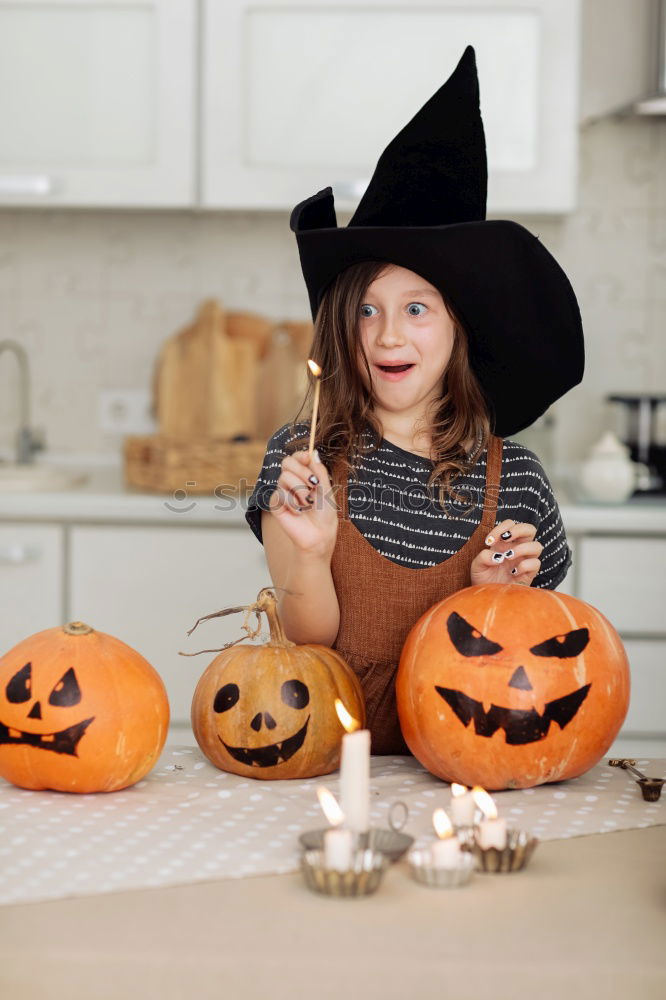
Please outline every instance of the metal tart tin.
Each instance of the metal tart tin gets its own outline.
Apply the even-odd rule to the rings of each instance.
[[[432,863],[429,849],[409,851],[408,858],[410,873],[415,880],[425,885],[438,888],[454,888],[464,885],[470,880],[476,864],[475,859],[471,853],[465,852],[461,854],[459,864],[451,868],[435,867]]]
[[[473,854],[477,861],[477,870],[485,872],[506,873],[520,870],[526,866],[538,843],[538,838],[532,836],[525,831],[514,829],[507,829],[507,846],[501,850],[494,847],[482,849],[476,841],[473,847]]]
[[[324,868],[324,850],[306,850],[301,857],[301,867],[307,887],[315,892],[326,895],[340,897],[353,897],[371,894],[376,891],[386,870],[391,865],[387,854],[366,849],[357,851],[352,855],[352,867],[346,871]]]

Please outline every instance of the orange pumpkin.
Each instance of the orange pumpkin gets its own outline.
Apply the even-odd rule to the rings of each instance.
[[[271,639],[265,644],[224,649],[208,666],[198,683],[192,701],[191,718],[194,735],[204,755],[221,770],[249,777],[265,779],[305,778],[329,773],[339,766],[344,730],[335,711],[335,699],[339,698],[351,714],[363,725],[365,721],[365,705],[359,681],[345,660],[334,650],[319,644],[297,645],[286,638],[278,616],[274,594],[264,587],[254,604],[244,608],[228,609],[220,614],[243,610],[267,614]]]
[[[19,787],[83,793],[119,790],[137,782],[150,770],[163,748],[169,724],[169,708],[166,690],[159,675],[143,656],[122,641],[77,621],[41,631],[19,642],[0,659],[0,775]]]
[[[433,606],[415,623],[403,647],[396,682],[397,705],[402,731],[412,753],[430,772],[445,780],[494,789],[522,788],[579,776],[600,760],[614,740],[626,715],[629,701],[629,665],[622,642],[610,622],[593,606],[562,593],[514,584],[490,584],[462,589]]]

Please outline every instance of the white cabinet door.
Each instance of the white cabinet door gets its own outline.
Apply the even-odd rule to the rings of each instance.
[[[631,676],[631,690],[629,711],[622,729],[622,736],[633,735],[666,737],[666,718],[665,714],[666,702],[666,640],[646,639],[623,640],[629,661]]]
[[[145,206],[192,205],[194,198],[194,161],[196,0],[0,0],[0,205]]]
[[[608,535],[583,537],[578,546],[580,597],[600,610],[620,633],[666,634],[666,538],[626,537]]]
[[[214,207],[289,208],[325,186],[332,185],[338,209],[353,209],[365,189],[380,152],[449,76],[468,43],[475,46],[489,164],[488,211],[559,212],[574,208],[577,162],[579,0],[467,0],[423,0],[415,5],[378,0],[293,0],[287,6],[280,0],[205,0],[202,181],[203,204]]]
[[[161,674],[167,687],[173,722],[188,722],[192,696],[196,683],[215,653],[191,657],[178,655],[180,650],[188,652],[217,648],[245,634],[241,628],[244,614],[236,614],[201,623],[189,638],[186,633],[199,617],[224,608],[252,603],[261,587],[272,585],[262,549],[248,528],[211,529],[144,526],[75,526],[70,535],[70,566],[67,616],[112,634],[138,650]],[[263,619],[262,626],[267,638],[267,625]]]
[[[1,655],[18,642],[38,631],[58,626],[64,623],[63,583],[63,530],[56,525],[31,525],[3,522],[0,526],[0,617]]]

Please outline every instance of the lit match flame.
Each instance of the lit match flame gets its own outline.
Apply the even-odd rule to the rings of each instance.
[[[343,703],[339,698],[335,698],[335,706],[336,712],[341,723],[345,730],[350,733],[360,729],[360,722],[357,720],[348,712]]]
[[[459,797],[467,793],[468,789],[465,785],[453,782],[451,785],[451,792],[453,797]]]
[[[313,359],[308,359],[307,364],[310,370],[315,377],[319,377],[322,373],[322,369]]]
[[[341,825],[344,821],[344,815],[336,798],[325,786],[319,786],[316,790],[320,805],[330,825],[335,826]]]
[[[472,790],[472,795],[475,802],[478,807],[484,814],[487,819],[496,819],[498,815],[498,811],[494,801],[490,795],[480,786],[475,786]]]
[[[434,811],[432,819],[433,825],[437,834],[440,839],[446,839],[453,836],[453,826],[446,812],[443,808],[438,808]]]

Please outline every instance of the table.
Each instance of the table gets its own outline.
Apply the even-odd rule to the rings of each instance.
[[[340,901],[309,893],[300,873],[229,880],[4,907],[0,910],[0,992],[13,1000],[114,1000],[138,997],[165,1000],[299,1000],[304,997],[391,1000],[518,1000],[522,997],[562,1000],[568,988],[587,1000],[662,1000],[666,993],[666,827],[659,826],[541,843],[525,871],[508,875],[475,874],[468,886],[454,890],[434,890],[411,881],[405,860],[391,867],[375,896]]]

